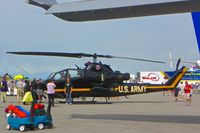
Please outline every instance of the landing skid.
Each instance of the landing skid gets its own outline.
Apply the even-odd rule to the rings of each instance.
[[[105,102],[91,101],[74,101],[73,104],[112,104],[112,102]],[[59,103],[65,104],[67,102],[63,101],[59,101]]]
[[[92,97],[94,98],[90,101],[83,100],[81,101],[73,101],[73,104],[112,104],[112,102],[108,101],[111,99],[109,97],[105,97],[105,102],[101,101],[95,101],[95,98],[97,97]],[[57,101],[60,103],[66,103],[66,101]]]
[[[105,97],[106,103],[111,104],[112,102],[107,101],[110,100],[110,97]],[[93,97],[92,101],[90,102],[95,102],[95,98],[97,97]]]

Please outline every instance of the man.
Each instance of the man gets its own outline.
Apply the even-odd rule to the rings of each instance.
[[[31,92],[33,97],[33,101],[36,103],[37,103],[38,97],[37,93],[38,85],[37,81],[38,80],[34,79],[33,80],[31,83],[31,89],[32,87]]]
[[[1,83],[0,87],[1,86],[0,90],[1,94],[1,98],[3,103],[7,102],[7,98],[6,94],[8,90],[7,81],[6,80],[6,76],[4,76],[1,82]]]
[[[184,88],[185,93],[186,105],[190,105],[191,103],[191,99],[190,95],[192,87],[186,80],[185,85],[185,90]]]
[[[66,80],[65,92],[66,96],[66,104],[72,104],[71,90],[72,86],[71,81],[69,77],[67,77]]]
[[[175,101],[177,102],[178,101],[178,97],[180,89],[180,86],[177,86],[174,91]]]

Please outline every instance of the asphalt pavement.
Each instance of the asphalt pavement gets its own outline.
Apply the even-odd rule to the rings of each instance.
[[[92,103],[88,103],[76,102],[82,100],[77,98],[75,104],[69,105],[63,104],[57,101],[61,99],[54,100],[56,101],[55,107],[52,108],[52,112],[54,128],[41,130],[37,129],[33,131],[26,131],[24,132],[40,133],[38,132],[45,133],[106,133],[170,133],[190,133],[188,132],[196,133],[200,133],[200,94],[193,94],[192,105],[188,106],[182,101],[175,102],[173,96],[163,96],[162,92],[157,93],[144,94],[129,96],[129,98],[121,97],[111,99],[112,103],[106,104],[104,98],[95,98],[98,102],[94,104]],[[8,96],[8,102],[4,103],[0,102],[0,133],[5,133],[20,132],[17,130],[6,130],[5,125],[5,114],[4,110],[9,104],[20,105],[29,110],[30,105],[26,105],[18,104],[15,96]],[[44,103],[45,107],[48,104]],[[91,100],[89,97],[87,100]]]

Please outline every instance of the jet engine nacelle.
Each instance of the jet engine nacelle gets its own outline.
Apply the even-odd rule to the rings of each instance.
[[[117,81],[129,80],[130,78],[130,74],[128,73],[115,73],[114,75],[113,73],[112,79],[116,80]]]

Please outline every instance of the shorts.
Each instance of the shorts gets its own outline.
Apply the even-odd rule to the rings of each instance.
[[[186,99],[190,99],[190,93],[185,93],[185,97]]]

